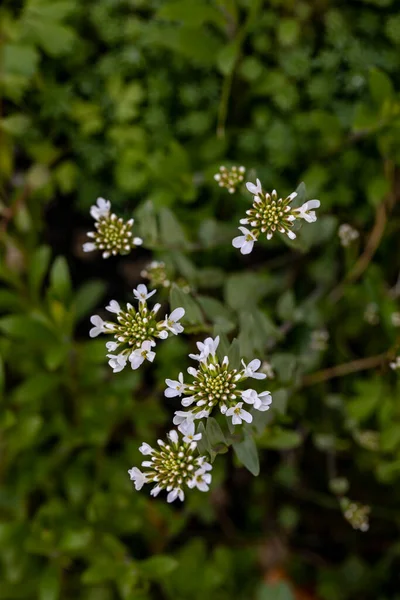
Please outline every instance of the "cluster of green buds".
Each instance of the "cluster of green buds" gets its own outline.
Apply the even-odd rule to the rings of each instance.
[[[157,304],[150,311],[147,305],[147,301],[156,291],[149,292],[144,284],[140,284],[133,292],[134,296],[139,302],[139,307],[137,311],[131,304],[127,304],[124,311],[116,300],[111,300],[106,310],[117,315],[117,323],[103,320],[99,315],[91,316],[91,322],[94,326],[89,333],[90,337],[95,337],[102,333],[114,335],[114,341],[106,342],[106,347],[108,351],[109,364],[115,373],[123,370],[129,360],[132,369],[136,369],[146,360],[153,362],[156,353],[151,349],[156,345],[155,339],[166,339],[171,333],[178,336],[183,330],[183,326],[178,322],[185,315],[185,310],[180,307],[176,309],[162,321],[156,321],[156,315],[161,305]]]
[[[134,222],[134,218],[126,221],[111,212],[111,202],[102,198],[97,198],[97,205],[93,205],[90,210],[90,214],[94,218],[96,231],[87,233],[87,236],[93,240],[90,242],[86,242],[83,246],[84,253],[98,250],[102,251],[103,258],[107,258],[119,254],[123,255],[128,253],[134,248],[142,244],[143,240],[139,237],[133,237],[132,229]]]
[[[189,357],[199,362],[198,370],[190,366],[187,371],[192,378],[191,383],[184,383],[182,372],[176,380],[166,379],[167,388],[164,393],[166,397],[182,397],[182,406],[186,408],[192,406],[191,410],[185,411],[176,411],[173,421],[180,431],[185,432],[187,427],[196,420],[208,417],[215,408],[219,408],[221,413],[231,418],[233,425],[252,422],[253,418],[252,414],[243,408],[243,402],[260,411],[268,410],[272,401],[271,395],[269,391],[258,393],[253,389],[243,389],[242,384],[249,378],[261,380],[266,378],[265,373],[257,372],[261,365],[261,361],[257,359],[252,360],[247,366],[242,360],[243,369],[239,370],[229,368],[229,360],[226,355],[221,364],[218,359],[216,353],[219,342],[219,336],[214,339],[208,338],[203,342],[197,342],[199,355],[190,354]]]
[[[227,189],[229,193],[234,194],[238,186],[238,185],[242,183],[244,179],[244,175],[246,170],[244,166],[239,166],[241,167],[234,166],[229,169],[228,170],[225,166],[221,166],[218,173],[214,175],[214,179],[217,181],[219,186]]]
[[[143,472],[136,467],[131,468],[128,472],[136,490],[140,490],[146,482],[155,484],[149,494],[156,497],[162,489],[168,491],[167,502],[172,502],[176,499],[184,500],[184,494],[183,487],[196,488],[203,492],[208,491],[211,480],[211,473],[212,467],[206,460],[206,456],[195,456],[197,441],[201,439],[201,433],[195,434],[193,422],[186,430],[182,440],[176,430],[171,430],[167,435],[168,439],[167,443],[158,439],[159,450],[155,450],[148,443],[143,443],[139,450],[144,456],[148,456],[149,460],[142,461],[142,466],[147,470]]]
[[[305,202],[301,207],[293,208],[291,206],[292,201],[298,196],[295,191],[285,198],[279,198],[275,189],[270,194],[263,190],[260,180],[256,179],[256,184],[249,182],[246,183],[247,190],[253,195],[253,203],[252,208],[246,211],[247,217],[240,220],[241,225],[251,225],[251,230],[243,226],[239,228],[243,235],[235,237],[232,242],[233,246],[240,249],[242,254],[248,254],[252,251],[254,244],[258,239],[261,234],[265,234],[268,241],[272,238],[275,232],[279,232],[286,235],[292,240],[296,238],[296,235],[292,229],[295,219],[303,219],[309,223],[313,223],[317,220],[315,209],[320,206],[320,201],[315,199]]]
[[[340,506],[344,517],[350,524],[354,529],[364,532],[368,531],[369,527],[369,515],[371,510],[369,506],[363,505],[359,503],[351,501],[346,497],[340,498]]]

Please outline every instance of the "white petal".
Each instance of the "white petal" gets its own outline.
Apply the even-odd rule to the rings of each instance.
[[[96,250],[96,244],[92,242],[87,242],[83,244],[83,251],[86,252],[90,252]]]
[[[184,315],[185,313],[185,309],[181,307],[177,307],[179,308],[174,309],[172,313],[170,314],[169,319],[170,320],[175,322],[180,320]]]
[[[232,243],[233,247],[237,248],[241,248],[242,246],[245,242],[245,236],[236,236],[232,241]]]
[[[254,241],[247,241],[249,242],[245,242],[241,248],[241,253],[244,255],[250,254],[252,250],[254,245]]]

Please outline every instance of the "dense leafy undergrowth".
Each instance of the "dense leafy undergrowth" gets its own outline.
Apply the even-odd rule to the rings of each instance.
[[[400,352],[400,216],[398,206],[400,191],[400,19],[396,0],[307,1],[215,0],[4,0],[0,12],[2,114],[0,121],[1,222],[0,301],[1,400],[0,599],[83,600],[143,599],[282,600],[399,600],[400,373],[389,366]],[[224,348],[248,361],[257,356],[274,375],[264,382],[273,395],[271,409],[235,443],[219,415],[207,427],[203,439],[214,462],[210,492],[190,491],[182,505],[134,489],[126,471],[140,461],[139,445],[165,436],[180,399],[164,397],[165,378],[175,378],[191,364],[187,357],[199,340],[219,334]],[[156,298],[164,315],[172,304],[185,306],[184,333],[158,345],[155,363],[113,374],[107,362],[103,339],[89,340],[90,317],[113,298],[127,303],[153,260],[164,262],[162,277],[174,285],[158,285]],[[299,187],[304,199],[321,198],[317,224],[304,225],[293,242],[281,234],[259,242],[247,257],[231,246],[240,220],[252,202],[243,184],[231,195],[213,179],[220,166],[245,165],[247,182],[259,177],[265,190],[276,188],[283,198]],[[89,209],[99,195],[109,199],[118,215],[135,218],[135,229],[145,242],[126,256],[102,259],[100,254],[81,251],[91,224]],[[146,285],[158,283],[153,271]]]

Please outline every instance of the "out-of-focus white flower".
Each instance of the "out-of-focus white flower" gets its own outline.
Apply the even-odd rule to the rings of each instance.
[[[317,351],[323,351],[327,349],[328,345],[329,338],[329,334],[327,330],[323,329],[319,329],[311,332],[311,349]]]
[[[338,233],[340,240],[340,242],[343,247],[347,247],[354,241],[359,237],[359,232],[350,225],[345,223],[344,223],[339,226]]]
[[[392,370],[400,370],[400,355],[396,357],[394,361],[390,362],[389,365]]]
[[[379,309],[378,305],[374,302],[370,302],[366,307],[364,314],[364,317],[365,321],[371,325],[378,325],[380,321],[379,310]]]
[[[391,321],[393,326],[396,327],[400,327],[400,312],[393,312],[391,315]]]
[[[244,179],[245,167],[243,166],[238,167],[234,166],[229,169],[228,170],[225,166],[221,166],[218,173],[214,175],[214,179],[217,181],[219,186],[225,188],[232,194],[236,191],[237,187]]]

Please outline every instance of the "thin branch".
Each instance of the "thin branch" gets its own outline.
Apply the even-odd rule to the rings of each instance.
[[[382,365],[388,360],[388,353],[385,353],[360,359],[345,363],[307,375],[303,379],[302,386],[310,386],[316,384],[338,377],[344,376],[353,373],[377,367]]]

